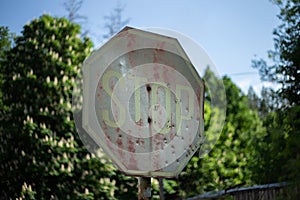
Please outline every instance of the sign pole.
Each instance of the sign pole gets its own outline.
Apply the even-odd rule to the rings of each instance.
[[[158,178],[159,182],[160,197],[160,200],[164,200],[164,195],[163,182],[163,178]]]
[[[149,177],[138,177],[138,200],[150,200],[151,198],[151,178]]]

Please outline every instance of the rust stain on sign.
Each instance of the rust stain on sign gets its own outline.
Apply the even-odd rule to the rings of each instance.
[[[83,127],[97,144],[102,147],[119,169],[128,175],[149,176],[170,177],[177,176],[188,162],[190,158],[200,145],[203,128],[203,104],[204,86],[203,82],[178,41],[174,38],[127,27],[111,39],[91,56],[84,64],[84,93],[83,116]]]

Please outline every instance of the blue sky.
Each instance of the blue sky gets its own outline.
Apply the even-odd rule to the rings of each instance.
[[[129,25],[137,28],[144,27],[157,27],[171,29],[186,35],[202,46],[206,51],[215,64],[220,75],[229,75],[236,84],[246,92],[251,84],[257,92],[262,85],[256,70],[251,68],[251,61],[255,56],[265,58],[268,50],[273,49],[273,29],[281,23],[276,16],[280,10],[268,0],[193,0],[186,1],[178,0],[153,0],[149,1],[133,0],[124,1],[116,0],[85,0],[79,13],[88,17],[88,22],[86,26],[90,31],[95,46],[99,46],[105,33],[104,24],[105,24],[104,17],[110,13],[119,2],[125,6],[123,13],[123,19],[130,18]],[[25,24],[45,13],[57,16],[66,16],[67,12],[64,8],[62,0],[1,0],[0,7],[0,26],[8,26],[10,30],[19,34]],[[244,73],[246,72],[255,72],[244,75],[237,75],[237,73]]]

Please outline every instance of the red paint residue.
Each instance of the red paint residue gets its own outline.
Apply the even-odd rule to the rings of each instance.
[[[138,124],[136,125],[143,126],[143,120],[141,118],[140,120],[135,123]]]
[[[159,49],[163,50],[165,46],[165,42],[163,41],[164,42],[160,42],[158,45],[157,49]]]
[[[171,83],[175,81],[176,80],[175,77],[172,76],[172,71],[170,74],[167,68],[164,68],[162,76],[163,80],[165,80],[165,82]]]
[[[160,79],[159,73],[156,71],[155,70],[153,77],[154,75],[154,80],[157,81]]]
[[[154,153],[154,156],[152,157],[152,161],[154,168],[154,170],[159,170],[161,168],[160,165],[160,164],[162,161],[160,158],[159,153]]]
[[[138,170],[137,162],[135,156],[134,157],[133,153],[131,153],[130,156],[128,167],[130,170]]]
[[[160,134],[156,134],[156,135],[152,137],[153,143],[151,144],[154,144],[154,150],[158,150],[163,149],[164,143],[164,136]]]
[[[153,63],[165,63],[163,62],[164,60],[164,56],[165,58],[164,53],[166,52],[162,49],[155,49],[153,53]]]
[[[118,147],[118,148],[122,149],[123,147],[123,142],[121,137],[118,137],[116,141],[116,143]]]
[[[164,58],[165,49],[164,51],[165,42],[161,42],[157,44],[157,46],[154,51],[153,59],[153,63],[162,63],[162,62]]]
[[[117,147],[117,151],[119,155],[119,159],[120,158],[122,163],[124,163],[124,157],[123,144],[122,137],[118,137],[116,141]]]
[[[200,106],[200,93],[201,93],[199,89],[198,88],[196,94],[198,103]]]
[[[135,145],[133,141],[132,142],[131,138],[128,138],[127,144],[128,146],[128,151],[133,153],[137,150],[135,150]]]
[[[108,136],[109,135],[108,132],[108,128],[104,120],[102,120],[102,126],[101,126],[105,135]]]
[[[108,135],[106,135],[106,138],[110,141],[111,141],[111,137]]]
[[[115,86],[115,82],[112,80],[111,79],[109,84],[111,91],[113,91]]]
[[[108,137],[109,136],[105,137],[107,147],[109,148],[107,149],[113,150],[114,149],[110,138]]]
[[[174,131],[173,131],[170,133],[170,141],[172,141],[175,138],[175,134]],[[174,130],[174,129],[173,129]]]
[[[159,65],[153,65],[153,70],[155,73],[159,73],[160,69]]]
[[[103,88],[101,84],[98,84],[98,89],[100,90],[104,89]]]
[[[138,138],[136,141],[137,144],[140,145],[144,145],[145,144],[145,140],[141,138]]]
[[[177,134],[176,131],[177,130],[175,126],[176,125],[172,123],[172,115],[171,118],[171,122],[170,133],[169,131],[170,135],[170,140],[173,140],[176,134]]]
[[[128,43],[127,41],[127,47],[129,50],[133,50],[135,48],[136,42],[136,35],[131,34],[127,34],[127,39]]]
[[[136,60],[134,55],[135,51],[133,50],[129,52],[128,55],[128,59],[131,67],[132,65],[133,67],[137,64],[135,64]]]

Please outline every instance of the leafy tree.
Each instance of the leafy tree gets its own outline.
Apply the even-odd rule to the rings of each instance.
[[[250,108],[258,111],[259,115],[261,118],[265,118],[267,115],[269,113],[279,108],[279,103],[276,97],[276,92],[271,88],[263,87],[261,91],[261,95],[259,98],[252,87],[250,87],[248,91],[248,92],[247,96],[249,100],[249,104]]]
[[[3,65],[3,84],[1,88],[3,92],[3,102],[4,108],[1,112],[0,130],[0,182],[1,198],[6,199],[19,197],[25,199],[111,199],[118,198],[121,192],[116,190],[118,186],[123,185],[123,191],[128,189],[127,185],[131,186],[136,183],[130,180],[124,185],[124,178],[117,174],[115,169],[105,158],[99,159],[93,154],[89,153],[82,144],[76,131],[72,117],[72,110],[71,101],[75,78],[80,75],[80,65],[91,52],[92,44],[88,38],[81,39],[78,35],[80,31],[80,26],[72,23],[63,18],[54,18],[48,15],[44,15],[24,27],[21,36],[16,39],[15,46],[7,52]]]
[[[64,4],[64,6],[68,13],[67,18],[70,22],[78,22],[76,23],[86,22],[87,18],[88,17],[79,14],[79,11],[82,6],[83,2],[83,0],[67,0]]]
[[[10,33],[8,27],[5,27],[1,26],[0,29],[0,61],[3,61],[5,59],[6,53],[11,48],[13,41],[14,37],[15,37],[13,33]]]
[[[13,42],[14,34],[10,33],[8,27],[5,27],[1,26],[0,29],[0,87],[3,83],[2,82],[3,76],[2,78],[3,71],[2,73],[3,67],[2,68],[3,62],[6,58],[6,53],[11,47]],[[2,99],[2,93],[0,90],[0,110],[4,109],[3,108]]]
[[[252,86],[250,86],[248,90],[247,96],[249,100],[249,107],[252,109],[259,110],[260,106],[260,100],[256,93],[255,92]]]
[[[289,101],[287,106],[294,105],[300,105],[300,75],[299,71],[300,61],[300,11],[299,7],[300,1],[298,0],[273,0],[274,3],[279,6],[280,10],[280,14],[278,16],[282,23],[274,32],[275,37],[274,41],[275,51],[269,51],[269,57],[273,59],[274,65],[268,65],[266,61],[262,60],[255,60],[253,63],[253,67],[259,69],[260,75],[263,80],[271,81],[281,85],[280,89],[278,91],[279,96],[283,99]]]
[[[265,168],[261,172],[264,182],[286,180],[300,180],[300,138],[299,134],[300,122],[300,75],[299,71],[300,67],[300,0],[274,0],[273,2],[280,7],[280,11],[279,18],[283,23],[274,30],[274,44],[275,50],[269,52],[269,56],[272,60],[273,65],[268,65],[266,61],[262,60],[257,60],[253,61],[253,67],[258,69],[263,80],[269,81],[277,83],[280,87],[276,92],[274,96],[278,104],[273,112],[269,112],[264,121],[267,128],[268,134],[265,139],[266,147],[263,151],[264,153],[262,159],[266,163],[277,167]],[[271,158],[268,154],[274,156],[277,158]]]
[[[205,132],[209,133],[205,135],[205,143],[201,147],[199,154],[199,156],[206,154],[211,150],[219,138],[220,133],[224,124],[226,111],[226,95],[224,85],[222,79],[216,76],[216,74],[211,70],[209,66],[208,66],[205,71],[203,78],[205,85],[205,108],[209,107],[209,109],[204,109],[209,113],[205,113]]]
[[[213,72],[209,66],[208,66],[205,71],[204,73],[203,80],[205,81],[206,89],[206,94],[205,92],[206,97],[205,97],[207,101],[208,101],[214,105],[220,107],[218,108],[222,108],[226,106],[226,94],[223,92],[221,92],[224,88],[223,82],[221,78],[217,77],[215,73]],[[212,94],[213,96],[215,98],[212,98]],[[215,94],[219,93],[218,94],[218,95]]]
[[[107,34],[106,34],[102,37],[107,38],[108,38],[117,33],[121,30],[121,28],[125,26],[125,25],[129,23],[129,19],[122,20],[122,13],[124,10],[124,6],[120,4],[120,2],[119,1],[117,5],[114,9],[110,14],[110,15],[104,17],[104,18],[106,21],[105,25],[104,27],[108,30]]]
[[[226,116],[226,122],[219,139],[210,153],[202,158],[195,154],[184,170],[180,175],[177,180],[165,181],[169,193],[174,193],[174,188],[178,188],[180,196],[184,197],[197,195],[205,192],[226,189],[243,185],[248,185],[253,184],[253,176],[252,171],[260,164],[256,157],[259,153],[256,149],[256,143],[260,143],[265,134],[265,130],[256,110],[252,110],[249,106],[248,98],[242,92],[228,77],[224,77],[223,80],[226,92],[226,105],[227,109]],[[208,97],[205,104],[205,127],[206,135],[210,135],[209,122],[213,116],[211,113],[218,112],[218,107],[209,107]],[[208,70],[205,76],[207,81],[221,81]]]
[[[226,121],[221,135],[217,143],[207,159],[210,161],[203,159],[204,163],[209,162],[207,168],[211,170],[210,173],[214,173],[216,177],[208,184],[215,184],[215,189],[225,189],[229,187],[236,187],[236,185],[248,185],[252,183],[252,169],[257,163],[255,156],[257,152],[254,145],[259,142],[265,133],[264,129],[256,111],[250,109],[248,99],[241,91],[228,77],[224,77],[223,80],[225,86],[227,103]]]
[[[79,24],[82,26],[80,27],[85,27],[87,23],[88,20],[87,17],[80,14],[79,15],[79,10],[80,10],[82,6],[84,1],[82,0],[68,0],[64,2],[64,6],[67,12],[68,12],[67,17],[67,18],[70,22]],[[87,36],[89,32],[87,29],[83,29],[85,30],[81,33],[81,35],[83,38]]]

